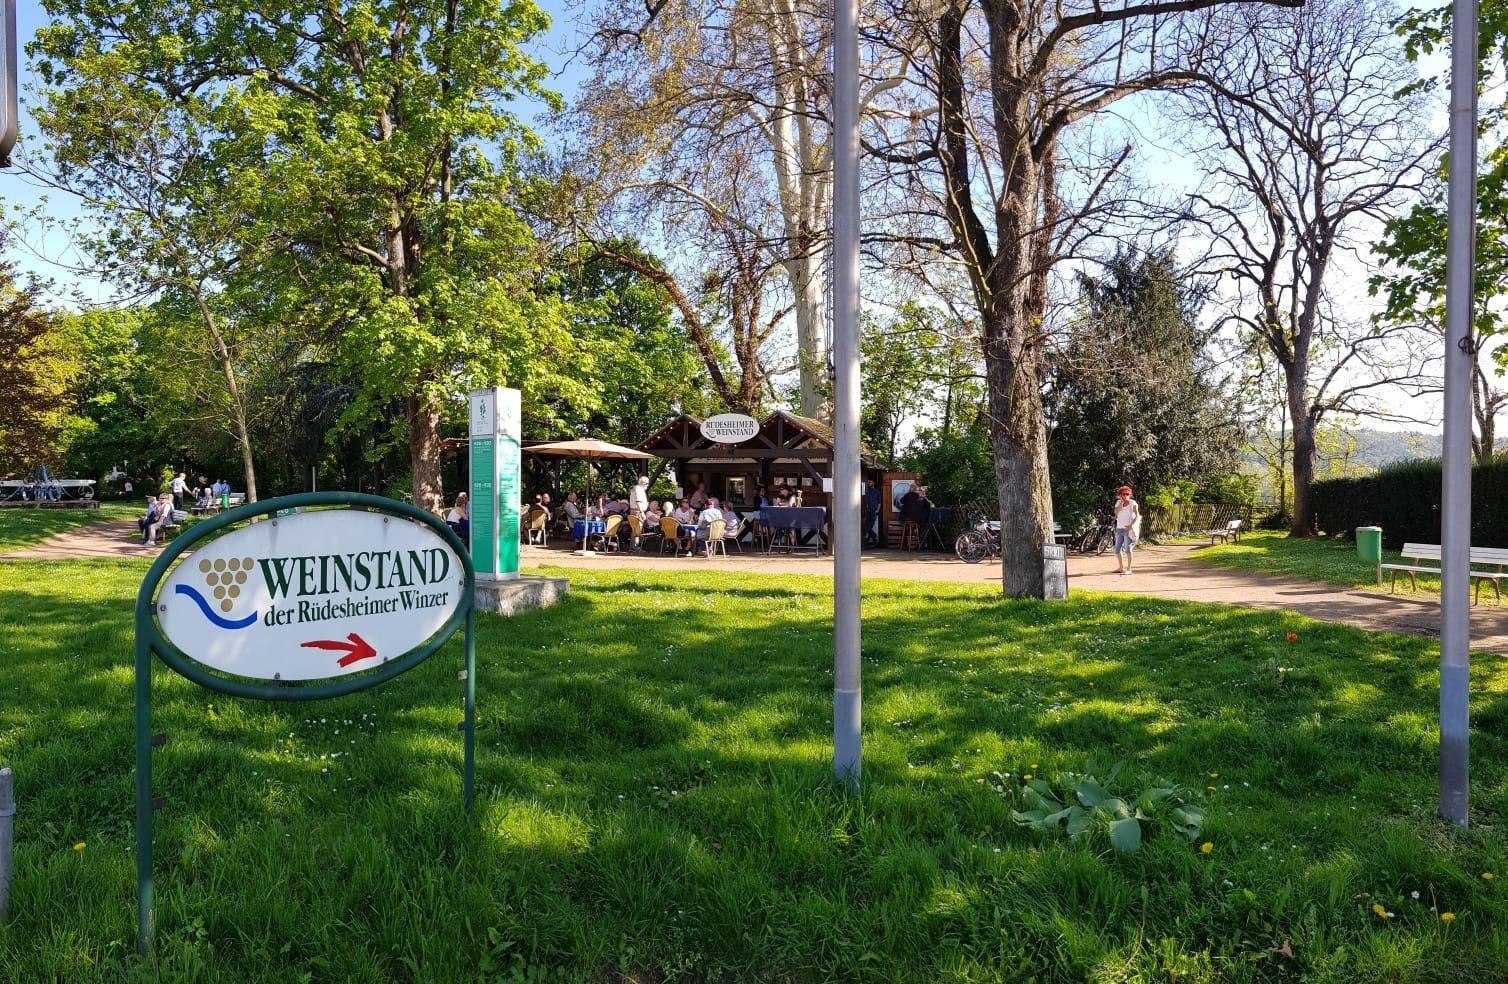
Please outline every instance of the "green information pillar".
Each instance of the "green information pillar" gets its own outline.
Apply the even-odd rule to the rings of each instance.
[[[477,580],[506,580],[518,577],[519,563],[521,398],[517,389],[492,388],[472,391],[470,395],[470,444],[471,550]]]

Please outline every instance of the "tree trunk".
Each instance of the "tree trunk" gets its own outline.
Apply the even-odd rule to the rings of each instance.
[[[1043,589],[1041,544],[1051,541],[1053,522],[1045,424],[1040,405],[1039,389],[1024,377],[1037,375],[1019,363],[1013,367],[1004,337],[986,347],[986,372],[989,389],[990,432],[1001,522],[1002,582],[1004,593],[1010,597],[1042,597]]]
[[[814,255],[802,255],[787,261],[785,266],[792,283],[794,293],[799,357],[799,402],[801,415],[817,419],[823,418],[824,402],[822,393],[827,374],[826,329],[827,325],[826,297],[823,284],[817,282],[818,260]]]
[[[1310,537],[1314,530],[1314,517],[1310,494],[1316,463],[1315,422],[1306,410],[1292,414],[1293,508],[1290,535],[1294,537]]]
[[[439,515],[445,507],[440,465],[441,442],[440,409],[431,400],[418,396],[412,396],[405,399],[405,409],[409,431],[409,444],[414,506]]]
[[[230,403],[232,427],[241,455],[246,492],[246,503],[258,501],[257,485],[244,397],[235,374],[234,364],[226,342],[219,329],[218,320],[210,308],[197,283],[191,282],[189,286],[197,308],[210,338],[215,357],[224,378]]]

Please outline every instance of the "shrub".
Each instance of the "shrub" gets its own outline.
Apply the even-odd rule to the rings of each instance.
[[[1386,466],[1371,476],[1323,480],[1311,486],[1311,499],[1319,528],[1326,533],[1352,536],[1357,526],[1373,525],[1382,527],[1384,543],[1395,548],[1406,542],[1440,543],[1441,463],[1437,460],[1415,460]],[[1480,546],[1508,546],[1508,459],[1499,459],[1472,467],[1471,543]]]

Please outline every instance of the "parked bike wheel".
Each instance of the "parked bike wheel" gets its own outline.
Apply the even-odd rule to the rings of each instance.
[[[990,553],[990,546],[986,534],[977,530],[969,530],[959,535],[955,543],[955,553],[963,561],[970,564],[976,564],[986,559]]]
[[[1094,551],[1095,555],[1102,555],[1110,550],[1114,542],[1114,534],[1112,528],[1106,527],[1099,531],[1097,540]]]

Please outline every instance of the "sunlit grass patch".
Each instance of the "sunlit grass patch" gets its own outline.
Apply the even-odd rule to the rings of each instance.
[[[265,705],[212,695],[158,667],[153,726],[170,737],[157,755],[159,976],[232,981],[300,978],[458,980],[555,972],[569,979],[1156,979],[1496,980],[1508,960],[1508,915],[1497,875],[1508,870],[1501,820],[1508,803],[1508,668],[1483,659],[1473,669],[1474,829],[1461,833],[1433,818],[1437,648],[1427,640],[1365,633],[1284,614],[1090,593],[1060,604],[1007,602],[985,586],[864,582],[865,789],[854,799],[831,782],[831,580],[708,572],[571,571],[572,595],[549,611],[479,620],[478,802],[470,818],[460,810],[459,645],[380,690],[311,705]],[[21,801],[14,924],[0,930],[0,980],[142,978],[133,939],[130,605],[144,562],[0,564],[0,761],[17,769]],[[1027,779],[1076,773],[1122,761],[1140,789],[1159,779],[1190,789],[1205,818],[1196,842],[1151,825],[1137,854],[1116,854],[1100,835],[1074,839],[1018,825]]]

